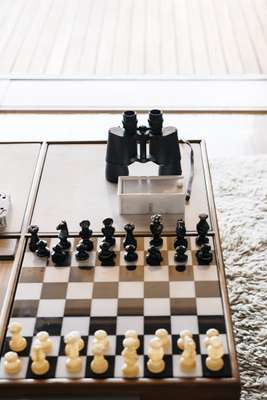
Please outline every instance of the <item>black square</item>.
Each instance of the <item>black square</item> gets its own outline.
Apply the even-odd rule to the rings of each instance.
[[[106,331],[108,335],[116,335],[116,327],[117,321],[116,317],[92,317],[90,318],[89,335],[94,335],[95,331],[101,329],[105,330]]]
[[[224,364],[223,368],[219,371],[212,371],[207,368],[206,365],[205,361],[207,357],[207,355],[201,355],[201,359],[203,370],[203,376],[207,378],[230,377],[232,376],[231,369],[230,358],[228,354],[227,354],[223,356]]]
[[[26,375],[26,379],[50,379],[55,377],[56,368],[57,362],[57,357],[53,356],[49,356],[46,358],[50,365],[49,369],[47,373],[39,376],[39,375],[34,374],[31,369],[31,365],[32,363],[31,360],[28,364],[27,372]]]
[[[39,302],[38,300],[15,300],[12,312],[12,317],[36,317],[38,308]]]
[[[180,335],[172,335],[172,353],[175,354],[181,354],[183,351],[177,347],[177,341],[180,337]],[[193,339],[196,345],[196,350],[197,354],[200,354],[200,341],[199,336],[198,334],[194,334],[193,337]]]
[[[218,330],[220,334],[226,333],[225,320],[223,315],[219,316],[212,316],[206,315],[208,316],[198,316],[199,333],[202,334],[206,334],[207,330],[211,328],[214,328]]]
[[[125,336],[123,335],[117,335],[116,338],[116,355],[121,355],[121,354],[124,349],[123,345],[123,341],[125,338]],[[138,335],[138,337],[140,341],[140,346],[137,350],[137,354],[142,355],[144,351],[144,339],[143,335]]]
[[[52,336],[60,336],[61,332],[62,322],[63,318],[57,317],[52,317],[50,318],[44,317],[40,318],[37,318],[34,330],[34,335],[35,335],[40,331],[46,331]]]
[[[103,374],[94,374],[91,369],[90,366],[92,359],[93,361],[93,356],[88,356],[86,360],[86,378],[103,379],[114,378],[114,372],[115,360],[115,356],[105,356],[106,359],[108,363],[108,370]]]
[[[145,316],[144,319],[144,334],[147,335],[154,335],[156,330],[162,328],[166,329],[170,334],[171,330],[171,321],[169,316]]]
[[[89,336],[81,336],[84,342],[84,346],[82,350],[79,352],[80,356],[85,356],[87,355],[88,337]],[[64,338],[62,335],[60,338],[59,355],[60,356],[65,356],[65,348],[66,344],[64,342]]]
[[[147,365],[149,358],[146,354],[144,357],[144,377],[147,378],[160,379],[165,378],[169,378],[173,377],[172,357],[171,355],[165,355],[163,359],[165,362],[165,368],[162,372],[158,374],[152,373],[148,370]]]

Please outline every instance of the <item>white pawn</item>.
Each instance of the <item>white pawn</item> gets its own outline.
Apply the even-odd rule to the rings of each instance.
[[[195,368],[196,364],[196,346],[194,340],[188,336],[187,335],[184,339],[184,345],[183,343],[184,349],[180,359],[180,363],[181,369],[185,371],[189,371]]]
[[[150,341],[148,353],[149,359],[147,363],[147,367],[150,372],[155,373],[160,373],[164,370],[165,366],[165,363],[163,359],[164,353],[164,352],[161,340],[157,337],[155,337]]]
[[[49,363],[46,359],[46,355],[42,347],[39,343],[33,344],[31,356],[33,363],[32,361],[31,368],[32,372],[37,375],[42,375],[47,373],[49,369]]]
[[[135,340],[136,350],[140,347],[140,340],[139,340],[137,332],[134,330],[127,330],[125,334],[125,338],[134,338]]]
[[[108,363],[104,356],[105,349],[102,343],[95,341],[97,342],[93,343],[91,351],[94,357],[93,358],[90,365],[91,370],[96,374],[104,374],[108,369]]]
[[[207,348],[207,347],[210,343],[210,339],[215,336],[219,336],[219,333],[217,329],[214,328],[210,328],[212,329],[207,330],[206,335],[207,335],[204,340],[203,343],[206,348]]]
[[[180,350],[184,350],[184,344],[185,338],[192,338],[193,336],[191,331],[189,330],[182,330],[180,333],[180,337],[177,341],[177,345]]]
[[[163,348],[165,352],[168,351],[168,350],[170,346],[170,342],[169,335],[167,330],[163,328],[156,330],[155,335],[157,337],[161,340]]]
[[[12,351],[16,352],[20,352],[24,350],[27,346],[27,342],[25,338],[23,337],[21,333],[22,329],[22,325],[20,323],[16,322],[12,322],[9,326],[8,328],[11,333],[12,336],[10,341],[9,342],[9,346]]]
[[[12,351],[8,352],[7,352],[4,357],[4,368],[5,372],[9,375],[14,375],[20,372],[22,366],[21,361],[16,353]]]
[[[80,339],[76,339],[78,340],[78,350],[81,351],[84,347],[84,342],[80,335],[81,334],[77,331],[72,331],[67,335],[74,336]],[[65,347],[65,354],[68,355],[69,346],[67,344]]]
[[[66,345],[65,348],[65,354],[68,356],[66,362],[66,367],[68,371],[72,373],[76,373],[80,371],[82,367],[82,360],[79,355],[80,337],[80,335],[78,331],[73,331],[71,332],[65,336],[64,341]]]
[[[124,361],[124,363],[122,367],[122,372],[124,376],[124,377],[133,378],[138,376],[139,374],[138,356],[136,351],[139,346],[139,340],[133,337],[126,337],[123,341],[123,345],[124,349],[121,354],[122,354]]]
[[[49,353],[52,350],[53,344],[49,336],[48,332],[44,331],[41,331],[37,333],[36,337],[37,341],[35,342],[40,344],[42,348],[45,353]]]
[[[208,357],[207,357],[205,362],[208,369],[212,371],[218,371],[222,369],[224,365],[223,357],[224,353],[223,345],[220,337],[218,336],[214,336],[210,338],[209,344],[207,348]]]
[[[96,330],[94,334],[93,344],[97,343],[101,343],[103,345],[104,351],[105,352],[107,352],[109,348],[109,342],[107,332],[103,330]]]

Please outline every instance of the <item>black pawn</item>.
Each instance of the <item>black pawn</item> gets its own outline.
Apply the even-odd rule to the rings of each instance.
[[[39,240],[39,242],[37,244],[37,250],[34,252],[40,257],[49,257],[50,255],[50,251],[47,246],[47,242],[43,240]]]
[[[125,261],[131,262],[135,262],[138,258],[138,254],[136,252],[136,247],[134,245],[130,244],[125,247],[125,251],[126,250],[124,257]]]
[[[199,215],[199,219],[200,219],[196,227],[198,233],[198,237],[196,239],[196,243],[199,247],[200,246],[204,244],[209,243],[209,239],[207,236],[207,234],[210,228],[208,223],[207,221],[208,215],[203,213]]]
[[[32,234],[31,235],[30,241],[29,244],[29,248],[31,252],[35,252],[37,249],[37,244],[39,241],[40,240],[38,235],[39,229],[40,228],[36,225],[30,225],[28,229],[28,233]]]
[[[160,251],[157,247],[153,246],[152,246],[148,249],[148,253],[146,257],[146,261],[148,265],[152,266],[156,266],[160,265],[160,264],[163,260],[162,256],[161,255]]]
[[[79,233],[79,235],[81,238],[82,239],[80,243],[81,244],[85,247],[85,250],[89,252],[93,250],[93,243],[90,239],[93,233],[93,231],[89,228],[90,226],[90,221],[88,220],[82,220],[80,224],[81,230]]]
[[[136,249],[137,245],[137,241],[134,236],[133,234],[134,228],[135,230],[135,225],[130,223],[129,223],[124,226],[124,229],[126,233],[125,240],[124,238],[123,245],[125,249],[127,247],[125,246],[131,245],[135,246]]]
[[[84,261],[88,259],[89,257],[89,255],[84,244],[82,243],[81,243],[76,247],[77,253],[76,251],[75,255],[78,260]]]
[[[68,250],[71,246],[71,244],[68,240],[69,233],[68,228],[66,221],[63,220],[56,228],[59,232],[58,237],[60,241],[59,242],[60,245],[64,250]]]
[[[115,245],[115,238],[113,237],[115,232],[115,228],[113,226],[113,219],[111,218],[107,218],[103,220],[104,227],[102,228],[102,232],[104,236],[104,238],[103,242],[105,242],[109,243],[110,248],[111,247]]]
[[[114,251],[110,249],[110,245],[109,243],[104,241],[100,245],[100,250],[98,253],[98,257],[101,262],[102,266],[112,266],[116,265],[114,263],[115,253]]]
[[[176,247],[175,255],[174,258],[176,262],[181,263],[186,263],[188,259],[188,255],[186,254],[185,254],[187,249],[186,248],[185,246],[181,245]]]
[[[151,217],[150,230],[153,237],[150,241],[150,245],[153,246],[159,247],[162,246],[163,240],[161,237],[161,236],[163,229],[163,225],[161,222],[161,216],[157,214]]]
[[[211,250],[211,246],[206,244],[205,244],[196,252],[196,256],[199,264],[202,265],[209,265],[211,262],[213,258],[213,256]]]
[[[182,245],[182,246],[186,247],[187,250],[188,246],[188,242],[186,238],[185,239],[186,231],[185,223],[182,219],[178,219],[176,225],[176,239],[174,243],[174,248],[176,249],[177,247]]]
[[[59,266],[64,264],[66,260],[67,256],[66,252],[64,250],[60,245],[61,244],[56,244],[53,248],[52,255],[51,253],[51,258],[54,264]]]

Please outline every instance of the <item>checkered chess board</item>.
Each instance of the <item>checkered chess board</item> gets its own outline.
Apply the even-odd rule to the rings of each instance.
[[[29,355],[35,334],[42,330],[48,331],[53,342],[53,350],[48,356],[50,370],[43,378],[81,378],[85,377],[104,378],[122,377],[121,370],[123,361],[121,356],[122,344],[126,330],[133,329],[138,332],[141,344],[139,351],[140,377],[166,378],[187,377],[231,377],[231,372],[229,354],[215,252],[213,251],[213,262],[208,266],[202,266],[197,264],[195,237],[188,237],[188,261],[184,272],[178,268],[174,260],[174,237],[164,237],[161,249],[163,260],[160,266],[148,266],[144,260],[151,237],[137,237],[138,260],[134,264],[125,262],[124,257],[123,238],[117,237],[114,249],[116,253],[115,266],[102,266],[97,256],[97,248],[102,239],[94,236],[94,249],[90,254],[90,259],[79,263],[75,257],[75,248],[80,238],[70,238],[72,245],[65,266],[55,267],[50,258],[40,258],[26,248],[11,313],[11,320],[19,321],[23,327],[23,334],[27,340],[28,346],[20,355],[23,366],[22,371],[12,379],[22,379],[39,378],[31,372]],[[146,367],[148,347],[149,342],[157,328],[166,328],[170,333],[172,345],[165,357],[166,367],[163,373],[156,375],[150,373]],[[218,372],[210,372],[205,365],[206,352],[202,342],[208,328],[217,328],[222,336],[225,351],[224,362],[224,369]],[[109,336],[110,348],[107,354],[110,369],[103,375],[94,375],[90,368],[91,356],[90,351],[93,334],[98,329],[105,329]],[[64,335],[72,330],[79,330],[86,345],[81,353],[83,367],[81,373],[69,375],[65,368]],[[182,372],[178,364],[181,353],[176,343],[182,329],[190,329],[193,333],[197,348],[197,368],[189,373]],[[58,242],[58,238],[46,239],[50,249]],[[7,336],[4,343],[2,354],[9,350]],[[0,378],[7,378],[1,362]],[[214,250],[213,237],[209,239]]]

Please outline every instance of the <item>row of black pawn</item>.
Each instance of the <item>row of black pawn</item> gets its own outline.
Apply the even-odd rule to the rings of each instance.
[[[162,245],[163,241],[161,235],[163,230],[163,226],[160,215],[153,215],[151,218],[150,229],[152,236],[146,258],[147,265],[160,265],[163,259],[159,249]],[[107,266],[114,265],[115,253],[112,248],[115,244],[115,237],[114,239],[115,230],[112,218],[106,218],[103,222],[102,232],[104,236],[103,242],[100,245],[100,249],[98,252],[98,257],[102,265]],[[198,236],[195,242],[201,247],[197,252],[197,258],[200,264],[209,264],[212,259],[211,247],[207,244],[209,241],[207,235],[209,227],[206,214],[201,214],[199,223],[197,225]],[[66,221],[62,221],[56,228],[59,232],[59,243],[53,247],[51,257],[53,262],[57,265],[64,265],[68,255],[68,251],[71,245],[68,239],[69,233]],[[75,256],[79,260],[84,261],[89,258],[89,252],[93,250],[93,243],[91,237],[93,233],[90,228],[90,220],[83,220],[80,224],[81,230],[79,233],[81,240],[76,248]],[[178,263],[186,264],[188,258],[186,251],[188,247],[188,243],[185,237],[186,233],[185,223],[182,219],[178,219],[176,226],[176,239],[174,243],[175,253],[174,260]],[[124,226],[126,234],[123,243],[125,251],[124,259],[128,262],[135,262],[138,257],[136,252],[137,242],[133,233],[135,226],[129,223]],[[31,235],[29,245],[29,249],[40,257],[50,257],[50,251],[47,246],[47,242],[40,239],[38,235],[39,227],[36,225],[31,225],[28,231]]]

